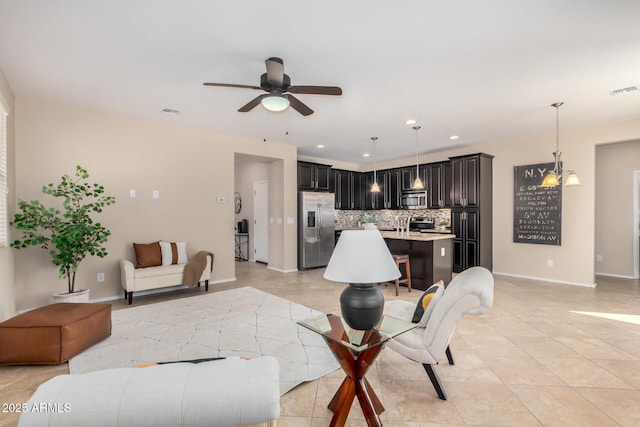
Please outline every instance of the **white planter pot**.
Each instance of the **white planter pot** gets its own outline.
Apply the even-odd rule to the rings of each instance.
[[[71,293],[66,292],[53,294],[53,299],[55,303],[68,303],[85,302],[89,302],[90,289],[85,289],[87,290],[83,290]]]
[[[369,229],[377,229],[377,225],[374,223],[365,223],[364,222],[363,227],[365,230]]]

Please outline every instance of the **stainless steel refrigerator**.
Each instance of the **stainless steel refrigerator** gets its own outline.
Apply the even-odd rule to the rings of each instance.
[[[334,193],[304,192],[298,192],[298,270],[327,266],[335,245],[335,215],[334,210],[335,202]]]

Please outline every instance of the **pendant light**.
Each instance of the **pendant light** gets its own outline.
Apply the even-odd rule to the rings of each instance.
[[[556,151],[553,153],[555,162],[553,170],[548,172],[544,178],[541,187],[548,188],[552,188],[558,186],[562,177],[561,153],[559,147],[559,109],[563,104],[563,102],[558,102],[550,105],[556,108]],[[576,186],[581,184],[576,173],[572,170],[569,170],[567,176],[565,186]]]
[[[421,127],[416,125],[416,126],[411,127],[415,130],[416,134],[416,178],[412,186],[412,189],[416,190],[420,190],[424,189],[424,185],[421,179],[420,178],[419,165],[418,142],[418,131]]]
[[[374,181],[371,187],[371,192],[375,193],[380,192],[380,188],[377,182],[376,160],[376,142],[378,138],[376,137],[370,137],[373,142],[373,147],[374,167]]]

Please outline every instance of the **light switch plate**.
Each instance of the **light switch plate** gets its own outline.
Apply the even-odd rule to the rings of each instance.
[[[135,198],[136,196],[136,190],[134,189],[130,189],[129,192],[131,198]]]
[[[216,200],[217,203],[225,203],[225,198],[223,197],[217,197]]]
[[[154,199],[158,199],[159,197],[159,191],[157,190],[153,190],[153,193],[152,194]]]

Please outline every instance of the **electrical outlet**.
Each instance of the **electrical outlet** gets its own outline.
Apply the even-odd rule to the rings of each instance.
[[[135,198],[136,196],[136,190],[134,189],[130,189],[129,192],[131,198]]]
[[[105,277],[104,273],[97,273],[97,282],[102,283],[100,282],[104,282],[105,278]]]
[[[603,256],[601,255],[596,255],[596,261],[601,262],[603,261]]]
[[[553,267],[554,265],[554,260],[552,259],[548,259],[547,262],[547,267]]]
[[[157,190],[153,190],[152,195],[152,196],[154,199],[158,199],[160,197],[159,195],[159,191]]]

